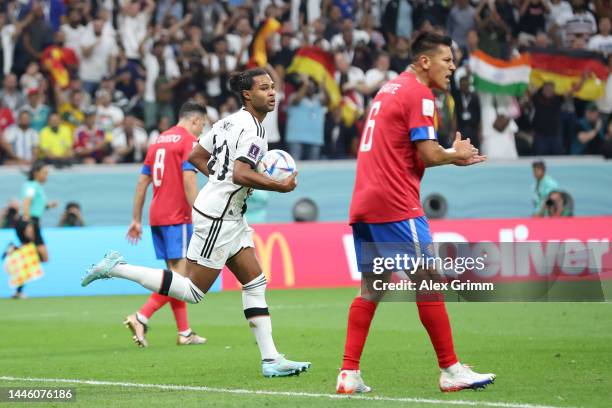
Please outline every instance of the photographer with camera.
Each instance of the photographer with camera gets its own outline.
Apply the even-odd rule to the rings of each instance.
[[[62,215],[58,224],[59,227],[80,227],[84,226],[84,222],[81,215],[81,206],[76,202],[72,201],[67,203],[64,211]]]
[[[549,195],[554,191],[558,191],[559,187],[558,183],[550,176],[546,174],[546,167],[544,161],[536,161],[532,163],[533,173],[535,180],[535,184],[533,188],[534,192],[534,205],[533,216],[538,217],[545,216],[547,209],[547,204],[549,200]]]

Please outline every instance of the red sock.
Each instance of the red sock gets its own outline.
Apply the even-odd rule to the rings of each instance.
[[[359,370],[359,365],[361,356],[373,317],[377,307],[377,303],[365,299],[359,296],[354,299],[349,309],[349,313],[345,346],[342,370]]]
[[[146,303],[140,309],[139,313],[148,319],[158,310],[167,303],[171,299],[168,297],[154,292],[148,299]]]
[[[176,321],[178,331],[181,332],[188,330],[190,326],[188,320],[186,302],[176,299],[170,298],[171,307]]]
[[[444,301],[428,301],[430,302],[417,301],[417,305],[420,319],[423,325],[426,329],[429,335],[432,344],[437,355],[439,366],[441,368],[446,368],[458,362],[454,349],[451,327],[445,307]]]

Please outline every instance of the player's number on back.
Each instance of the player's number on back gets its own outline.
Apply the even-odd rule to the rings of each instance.
[[[372,106],[370,110],[367,122],[365,127],[363,133],[362,141],[360,147],[360,151],[365,152],[370,151],[372,147],[373,143],[373,139],[375,124],[375,117],[378,113],[381,107],[382,101],[376,101]]]
[[[160,187],[162,183],[164,168],[165,154],[166,152],[164,148],[159,148],[156,152],[154,164],[153,169],[153,183],[155,187]]]

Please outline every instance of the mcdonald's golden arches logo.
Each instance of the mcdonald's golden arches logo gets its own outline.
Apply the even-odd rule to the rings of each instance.
[[[272,264],[275,244],[278,244],[278,246],[282,260],[284,280],[285,286],[290,287],[295,285],[295,276],[294,267],[291,250],[284,236],[280,232],[276,231],[269,235],[265,242],[257,233],[253,233],[253,238],[257,255],[264,273],[268,282],[271,282]]]

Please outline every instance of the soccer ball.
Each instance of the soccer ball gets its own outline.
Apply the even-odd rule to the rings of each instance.
[[[264,156],[257,165],[257,171],[277,181],[281,181],[288,177],[296,171],[296,165],[294,159],[286,152],[282,150],[269,150]]]

